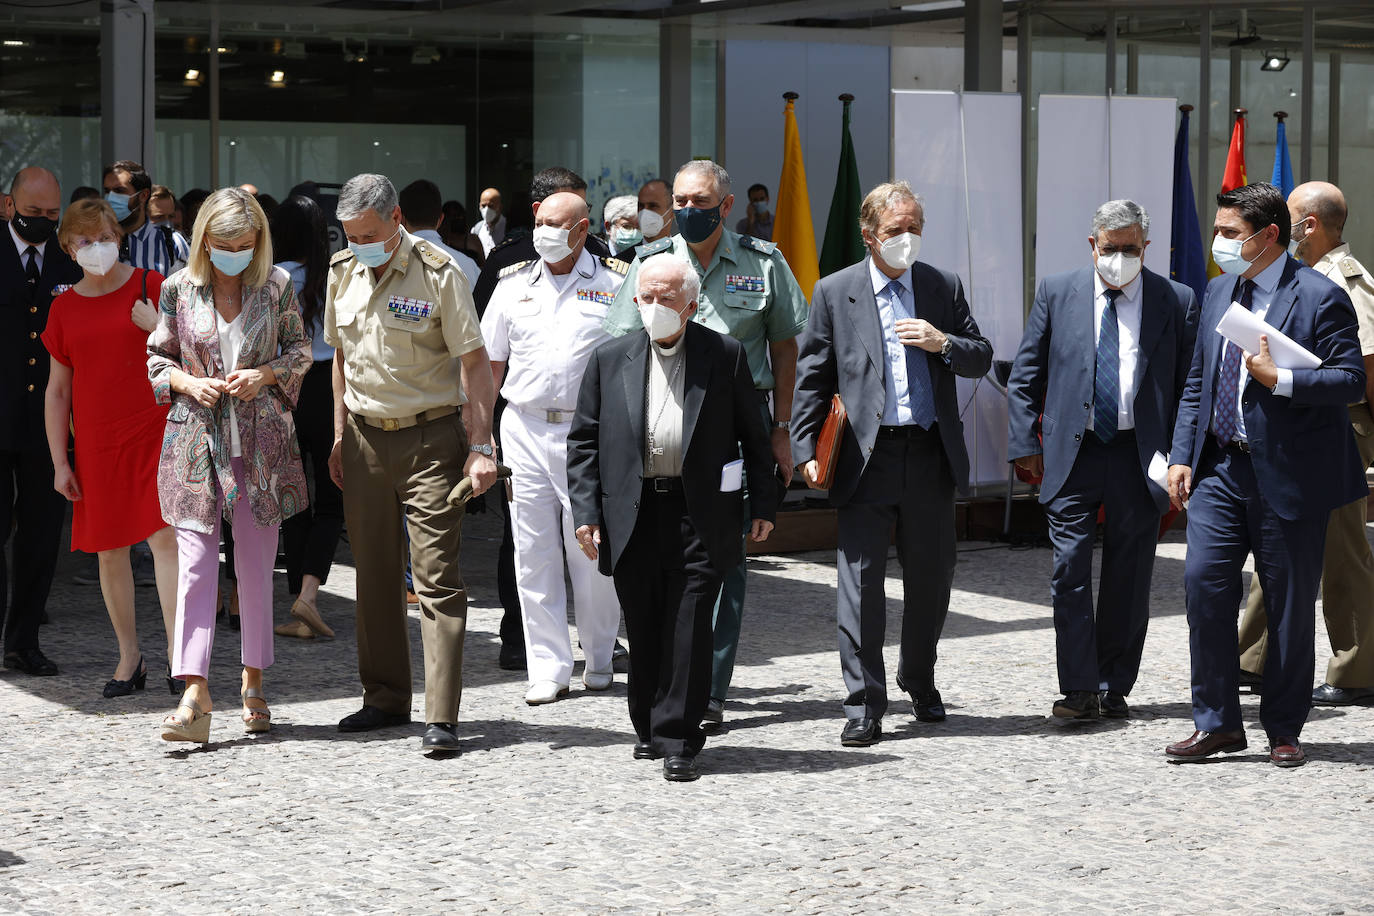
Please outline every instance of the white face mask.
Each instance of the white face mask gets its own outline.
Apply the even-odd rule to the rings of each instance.
[[[1301,239],[1297,234],[1298,230],[1306,224],[1306,218],[1293,225],[1290,231],[1290,242],[1288,246],[1288,254],[1295,259],[1299,258],[1298,250],[1301,243],[1311,232],[1304,233]]]
[[[1128,284],[1138,276],[1142,267],[1142,257],[1128,257],[1122,252],[1116,252],[1110,255],[1099,254],[1096,263],[1096,268],[1102,280],[1109,286],[1119,288]]]
[[[663,216],[651,210],[641,209],[638,214],[638,223],[645,239],[652,239],[662,231],[665,221]]]
[[[499,211],[490,206],[480,206],[480,213],[482,218],[486,223],[491,224],[495,222],[499,216]]]
[[[1244,245],[1264,230],[1261,229],[1245,239],[1227,239],[1218,234],[1213,239],[1211,249],[1214,262],[1223,272],[1234,275],[1243,275],[1251,266],[1255,262],[1244,259],[1241,253]]]
[[[638,308],[641,321],[650,338],[654,340],[666,339],[676,333],[683,325],[682,317],[677,311],[662,305],[654,303],[638,303]]]
[[[100,276],[105,276],[118,260],[118,245],[113,242],[97,242],[78,249],[75,260],[86,272]]]
[[[533,234],[533,244],[537,253],[546,262],[551,264],[560,262],[570,256],[573,252],[573,248],[568,245],[570,230],[550,225],[540,225],[535,228]]]
[[[897,270],[904,270],[910,267],[917,259],[921,244],[921,236],[913,233],[902,233],[880,243],[879,253],[882,260],[890,267]]]

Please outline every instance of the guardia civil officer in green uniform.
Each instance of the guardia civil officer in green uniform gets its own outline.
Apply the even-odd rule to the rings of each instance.
[[[793,466],[788,427],[791,414],[797,353],[796,337],[806,326],[808,303],[785,260],[773,243],[730,231],[725,227],[734,201],[730,177],[724,168],[709,160],[693,160],[682,166],[674,178],[672,193],[677,234],[641,246],[603,326],[616,337],[642,327],[634,299],[638,266],[645,259],[671,252],[690,261],[702,279],[699,306],[693,320],[742,342],[760,398],[760,409],[771,432],[772,453],[784,479],[790,482]],[[745,593],[745,563],[726,576],[715,612],[712,684],[705,722],[720,723],[723,719],[723,704],[733,672]],[[750,514],[747,504],[741,522],[742,537],[748,529]],[[751,494],[751,498],[776,499],[776,493]]]
[[[335,442],[329,461],[331,475],[341,491],[356,571],[357,645],[364,706],[338,723],[341,731],[363,731],[410,722],[411,674],[405,593],[403,517],[409,534],[411,563],[419,603],[425,667],[425,751],[457,751],[456,721],[462,686],[462,656],[468,603],[459,564],[460,527],[466,508],[450,506],[446,497],[465,475],[479,495],[496,479],[491,432],[494,383],[467,279],[444,250],[403,230],[395,187],[385,176],[362,173],[341,188],[336,211],[350,245],[331,260],[323,333],[336,349],[334,362]]]

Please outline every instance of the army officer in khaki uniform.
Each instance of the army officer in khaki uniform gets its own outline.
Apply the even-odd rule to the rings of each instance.
[[[324,328],[325,339],[337,348],[334,363],[335,443],[329,460],[331,475],[343,492],[345,515],[357,571],[357,642],[364,707],[339,722],[340,731],[365,731],[410,722],[411,676],[403,568],[405,564],[402,511],[408,531],[415,590],[419,598],[425,665],[425,727],[423,751],[458,751],[456,730],[467,603],[459,562],[460,528],[465,509],[448,505],[447,496],[463,476],[471,476],[478,495],[492,485],[496,476],[491,434],[494,382],[467,280],[445,251],[404,231],[395,188],[385,176],[364,173],[349,180],[340,191],[337,212],[350,245],[331,260]]]

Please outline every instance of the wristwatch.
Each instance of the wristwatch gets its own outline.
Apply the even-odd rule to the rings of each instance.
[[[469,446],[469,451],[472,452],[481,454],[487,457],[494,457],[494,450],[491,444],[476,444]]]
[[[773,428],[788,431],[790,431],[790,420],[775,420],[773,424]]]
[[[947,335],[939,351],[939,356],[942,358],[947,360],[952,348],[952,342]]]

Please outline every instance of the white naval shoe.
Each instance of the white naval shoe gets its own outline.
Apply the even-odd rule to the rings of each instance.
[[[529,705],[540,705],[552,703],[565,696],[569,693],[569,687],[552,681],[539,681],[532,684],[525,696],[525,702]]]
[[[614,677],[612,672],[598,672],[586,670],[583,675],[583,683],[587,690],[594,691],[604,691],[610,688],[613,683]]]

